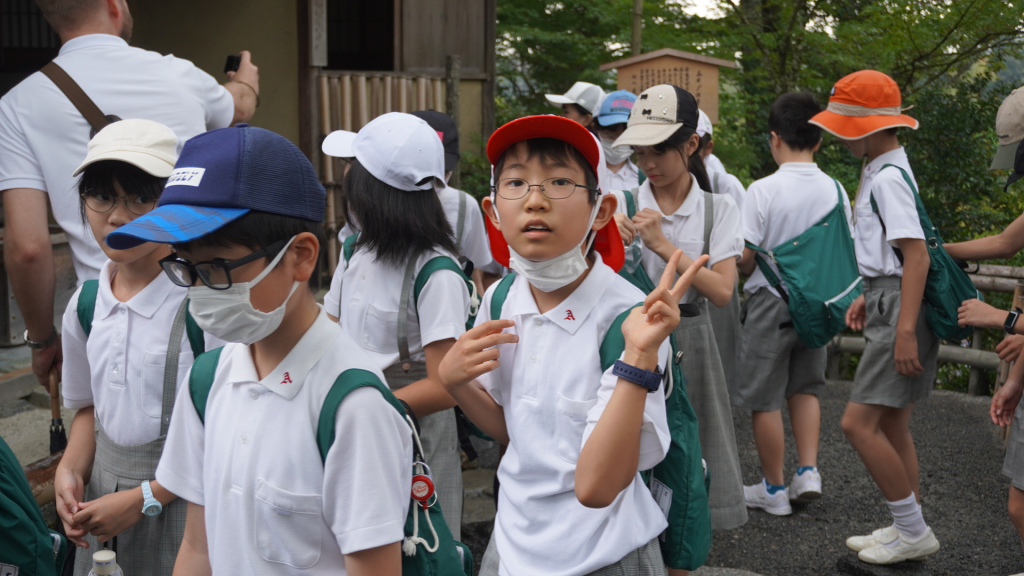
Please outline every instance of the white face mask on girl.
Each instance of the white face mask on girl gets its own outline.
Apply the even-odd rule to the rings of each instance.
[[[270,273],[282,259],[294,238],[294,236],[262,272],[249,282],[233,283],[227,290],[216,290],[203,286],[193,286],[189,288],[189,310],[197,325],[204,331],[222,340],[250,345],[267,337],[279,327],[282,321],[287,303],[302,282],[295,281],[285,301],[273,311],[265,312],[255,309],[250,302],[250,290]]]
[[[587,233],[581,241],[566,253],[546,261],[538,262],[528,260],[519,255],[509,246],[510,259],[509,266],[512,270],[526,278],[530,284],[545,292],[551,292],[570,284],[584,274],[588,268],[585,256],[589,251],[596,234],[590,229],[595,219],[600,205],[599,200],[593,206],[587,227]],[[580,250],[585,242],[586,249]]]
[[[607,138],[603,135],[599,137],[605,156],[606,162],[611,165],[617,165],[627,160],[632,154],[632,148],[629,146],[620,146],[616,147],[612,146],[615,140]]]

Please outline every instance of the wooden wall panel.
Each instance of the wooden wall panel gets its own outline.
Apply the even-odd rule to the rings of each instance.
[[[445,57],[449,54],[457,54],[462,58],[462,78],[484,79],[486,75],[486,52],[488,48],[487,36],[486,3],[482,0],[403,0],[401,9],[402,49],[402,71],[419,74],[444,75]]]

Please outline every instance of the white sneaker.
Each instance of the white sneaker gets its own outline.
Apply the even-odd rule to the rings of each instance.
[[[804,504],[811,502],[820,498],[822,486],[821,476],[816,468],[805,472],[803,475],[794,474],[791,484],[787,489],[788,498],[792,502]]]
[[[929,527],[925,534],[915,542],[903,538],[897,533],[896,540],[880,541],[875,545],[860,551],[858,555],[859,559],[867,563],[881,565],[893,564],[909,560],[921,561],[940,550],[940,545]]]
[[[877,544],[882,540],[889,542],[893,541],[898,536],[898,532],[894,526],[890,526],[873,531],[870,535],[862,536],[852,536],[846,540],[846,545],[852,550],[856,552],[869,548]]]
[[[787,495],[786,490],[781,490],[773,494],[769,494],[763,480],[762,482],[749,486],[744,486],[744,494],[746,506],[749,508],[761,509],[771,514],[779,516],[791,515],[792,509]]]

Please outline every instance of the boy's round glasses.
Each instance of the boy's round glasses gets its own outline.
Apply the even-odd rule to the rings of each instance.
[[[538,184],[530,184],[525,179],[517,178],[507,178],[499,180],[494,188],[498,196],[507,200],[517,200],[525,197],[533,186],[539,187],[543,195],[551,200],[564,199],[571,195],[577,187],[593,191],[597,190],[578,184],[569,178],[549,178]]]
[[[123,200],[125,206],[129,212],[135,215],[143,215],[151,211],[156,207],[157,198],[148,199],[134,195],[117,196],[104,193],[92,194],[87,192],[83,197],[86,207],[95,212],[100,213],[107,213],[114,209],[119,202]]]
[[[240,259],[230,260],[219,258],[194,264],[173,254],[164,258],[159,261],[161,267],[174,284],[183,287],[190,287],[194,285],[197,278],[201,280],[205,286],[215,290],[226,290],[232,286],[232,281],[230,271],[243,265],[264,257],[273,257],[287,245],[290,239],[286,239],[254,252]]]

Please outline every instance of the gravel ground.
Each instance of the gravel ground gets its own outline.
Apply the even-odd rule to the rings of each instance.
[[[1024,571],[1024,556],[1017,533],[1005,512],[1009,480],[1002,475],[1003,443],[987,415],[989,399],[938,391],[916,408],[911,427],[919,453],[924,514],[943,548],[924,564],[911,563],[899,569],[860,571],[855,554],[844,546],[846,536],[864,534],[892,522],[883,499],[857,455],[845,439],[838,424],[851,388],[847,381],[828,386],[822,396],[822,432],[819,465],[824,481],[824,496],[816,503],[795,509],[793,516],[780,518],[752,510],[748,524],[730,532],[715,532],[709,565],[741,568],[769,576],[858,574],[1007,575]],[[734,416],[745,482],[752,483],[761,478],[748,413],[736,409]],[[795,449],[787,423],[787,479],[795,472]],[[841,572],[837,566],[841,558],[847,567]]]

